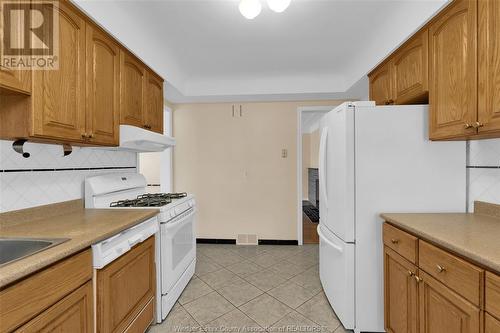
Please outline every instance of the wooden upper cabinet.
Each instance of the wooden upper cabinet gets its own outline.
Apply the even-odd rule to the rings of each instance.
[[[476,307],[427,274],[420,270],[418,275],[421,279],[419,285],[419,319],[420,333],[441,333],[445,332],[464,333],[479,333],[481,328],[480,319],[480,310]]]
[[[70,5],[63,1],[59,1],[59,70],[39,70],[33,71],[33,93],[32,97],[33,109],[33,136],[75,142],[83,141],[83,136],[85,132],[85,42],[86,38],[85,31],[86,24],[82,16]]]
[[[416,35],[409,41],[399,49],[396,52],[393,56],[392,65],[393,91],[393,97],[396,104],[427,103],[428,97],[428,30],[423,30]]]
[[[385,245],[384,254],[384,274],[385,278],[384,282],[385,328],[388,333],[417,333],[418,299],[418,288],[415,276],[417,272],[417,267],[410,263]]]
[[[500,0],[482,0],[478,2],[479,23],[478,56],[478,116],[479,134],[500,130],[500,22]]]
[[[147,72],[146,94],[144,118],[145,120],[144,122],[147,129],[163,134],[163,79],[156,75],[150,71]]]
[[[379,67],[369,74],[370,88],[370,100],[375,101],[377,105],[389,105],[394,103],[393,94],[393,86],[392,88],[393,81],[391,73],[391,62],[389,61],[383,65]]]
[[[119,130],[120,98],[120,46],[98,28],[88,23],[87,28],[87,72],[86,76],[87,88],[87,98],[86,135],[91,143],[107,145],[117,145],[119,140],[118,134]]]
[[[120,124],[133,125],[133,126],[144,127],[145,90],[147,75],[144,65],[133,56],[125,51],[120,51],[121,69],[121,91],[120,114]]]
[[[31,94],[31,77],[32,73],[31,70],[11,70],[0,65],[0,95],[5,93],[18,92],[25,94]]]
[[[430,111],[430,139],[443,139],[461,137],[477,133],[474,125],[477,119],[477,61],[476,56],[477,48],[477,0],[457,0],[448,8],[430,25],[429,32],[430,64],[430,84],[429,89]]]

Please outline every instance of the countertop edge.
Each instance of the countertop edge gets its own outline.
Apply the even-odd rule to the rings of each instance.
[[[484,257],[479,256],[462,248],[458,247],[451,243],[442,239],[436,237],[420,230],[407,226],[409,225],[404,224],[389,216],[390,214],[383,213],[379,216],[387,222],[396,226],[403,230],[408,232],[422,239],[422,240],[431,242],[436,245],[457,254],[462,257],[470,260],[475,264],[480,266],[497,274],[500,274],[500,265]]]
[[[17,270],[15,274],[11,274],[4,276],[0,276],[0,290],[7,288],[11,285],[54,264],[86,249],[91,247],[91,245],[106,239],[120,232],[145,221],[158,215],[159,211],[157,210],[148,210],[140,219],[133,220],[111,232],[105,233],[89,240],[88,241],[71,244],[71,239],[66,242],[66,245],[72,244],[71,248],[47,256],[43,251],[19,260],[15,263],[19,263],[27,259],[32,259],[36,256],[40,256],[36,262],[26,266],[22,269]],[[56,247],[47,250],[52,250],[57,249],[57,245]],[[2,267],[0,267],[1,272]]]

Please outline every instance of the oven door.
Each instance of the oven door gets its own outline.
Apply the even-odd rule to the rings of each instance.
[[[161,232],[161,275],[162,279],[161,284],[162,295],[166,295],[196,257],[195,219],[195,209],[191,208],[167,222],[163,222],[160,226]]]

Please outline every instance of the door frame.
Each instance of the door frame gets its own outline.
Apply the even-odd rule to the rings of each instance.
[[[306,112],[322,112],[326,113],[334,109],[337,106],[330,106],[303,106],[297,108],[297,132],[296,136],[297,142],[297,158],[296,162],[297,168],[297,173],[296,177],[297,183],[297,230],[298,245],[303,245],[303,217],[302,202],[303,198],[302,185],[302,154],[303,150],[302,143],[302,114]]]

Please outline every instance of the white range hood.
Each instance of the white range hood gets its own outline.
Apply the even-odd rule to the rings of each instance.
[[[175,146],[176,142],[174,138],[135,126],[125,125],[120,125],[119,129],[120,143],[118,149],[139,152],[160,152],[170,147]]]

